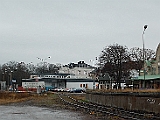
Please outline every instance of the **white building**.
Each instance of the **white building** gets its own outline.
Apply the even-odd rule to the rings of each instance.
[[[23,79],[22,82],[22,87],[27,89],[32,88],[36,88],[40,86],[43,88],[45,88],[45,82],[43,81],[39,81],[32,79],[34,80],[30,79]]]
[[[66,88],[82,88],[91,89],[95,88],[95,85],[99,83],[98,82],[97,80],[89,79],[67,79],[66,82]]]
[[[91,79],[90,73],[95,69],[95,68],[87,64],[83,61],[79,61],[78,64],[72,63],[71,63],[67,65],[61,66],[60,71],[59,69],[59,73],[65,73],[72,74],[76,76],[76,78],[83,78],[87,79],[85,78]]]
[[[71,74],[60,73],[58,74],[49,74],[41,75],[37,78],[23,79],[22,80],[22,87],[25,89],[33,88],[37,88],[38,86],[42,86],[41,87],[46,89],[47,90],[54,88],[80,88],[93,89],[98,82],[97,80],[86,78],[77,78],[75,75]]]

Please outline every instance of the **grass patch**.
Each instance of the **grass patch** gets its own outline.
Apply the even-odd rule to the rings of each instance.
[[[33,98],[35,99],[32,99],[35,105],[48,106],[49,107],[53,105],[58,105],[60,103],[60,99],[59,99],[58,95],[49,93],[47,94],[37,95]]]
[[[0,104],[6,104],[11,103],[20,102],[31,99],[33,96],[28,93],[20,93],[6,92],[0,92]]]

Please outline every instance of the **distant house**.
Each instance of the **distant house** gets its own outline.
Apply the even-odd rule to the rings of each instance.
[[[103,75],[98,77],[99,85],[98,83],[98,88],[101,89],[118,89],[118,85],[115,80],[112,79],[108,73],[107,73]],[[121,80],[121,89],[125,89],[123,88],[126,87],[125,82],[125,80]]]
[[[99,83],[98,88],[101,89],[107,89],[112,88],[113,81],[112,80],[108,73],[104,74],[106,75],[100,76],[98,78]]]

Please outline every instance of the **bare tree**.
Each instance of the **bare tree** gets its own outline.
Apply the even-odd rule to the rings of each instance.
[[[130,60],[129,54],[128,52],[128,48],[126,46],[122,46],[117,44],[113,44],[115,45],[110,45],[103,49],[102,53],[99,58],[99,64],[101,68],[101,72],[104,73],[109,73],[109,75],[117,82],[119,89],[121,86],[121,79],[125,77],[129,76],[129,69],[130,71],[128,64],[127,64]]]
[[[26,64],[23,62],[9,61],[9,62],[2,65],[1,68],[2,80],[6,81],[8,86],[9,84],[10,86],[11,82],[12,79],[16,80],[17,84],[20,85],[21,85],[21,81],[22,79],[26,79],[29,78],[30,74],[32,74],[34,72],[33,68],[34,68],[32,65],[32,69],[30,65]]]
[[[144,63],[144,61],[149,60],[153,60],[151,59],[155,58],[155,52],[153,50],[149,49],[144,49],[144,52],[143,49],[136,47],[134,47],[130,49],[130,57],[132,61],[133,65],[132,63],[132,69],[135,69],[139,71],[139,75],[140,75],[140,71],[143,67]],[[144,58],[143,56],[144,53]]]
[[[145,49],[144,53],[145,51],[145,60],[151,60],[156,57],[155,51],[150,49]]]
[[[36,73],[41,74],[49,74],[58,73],[59,67],[53,64],[52,64],[45,62],[41,62],[37,64],[36,69]]]

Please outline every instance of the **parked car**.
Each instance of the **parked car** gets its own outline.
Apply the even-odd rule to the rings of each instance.
[[[85,89],[81,88],[72,88],[70,91],[70,93],[84,93],[85,91]]]
[[[58,91],[58,88],[53,88],[49,91],[56,92]]]
[[[51,91],[56,92],[61,92],[65,91],[64,88],[53,88],[55,89],[51,89]]]
[[[76,89],[76,88],[71,88],[67,91],[71,93]]]

